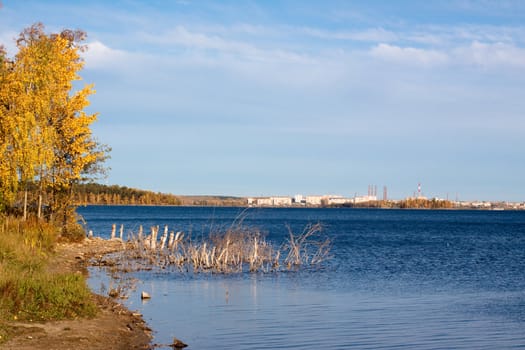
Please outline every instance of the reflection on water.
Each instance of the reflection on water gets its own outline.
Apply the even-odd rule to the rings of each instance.
[[[168,344],[174,335],[190,345],[190,349],[273,349],[277,348],[368,349],[386,348],[413,349],[492,349],[525,348],[525,217],[525,213],[383,211],[317,210],[260,210],[246,221],[268,230],[268,239],[279,242],[285,233],[285,222],[296,228],[308,222],[320,221],[326,224],[327,232],[334,240],[333,260],[322,270],[274,274],[245,274],[230,276],[205,274],[193,276],[167,271],[134,273],[139,280],[136,291],[124,303],[132,309],[139,310],[156,333],[154,342]],[[158,225],[161,218],[172,225],[200,225],[210,218],[210,209],[174,208],[159,211],[149,208],[150,215],[157,214]],[[137,217],[146,216],[138,209],[124,210],[116,207],[116,212],[94,213],[93,222],[101,214],[114,218],[118,216],[138,226]],[[102,283],[109,285],[107,277],[93,269],[90,284],[98,291]],[[236,215],[234,208],[214,213],[214,222],[227,222]],[[142,303],[139,294],[143,289],[153,296],[147,303]]]

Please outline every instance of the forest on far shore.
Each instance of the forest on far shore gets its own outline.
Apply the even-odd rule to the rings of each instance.
[[[246,206],[246,199],[238,197],[224,196],[183,196],[131,188],[125,186],[113,185],[106,185],[94,183],[78,184],[75,188],[73,196],[76,205],[170,205],[193,206]]]

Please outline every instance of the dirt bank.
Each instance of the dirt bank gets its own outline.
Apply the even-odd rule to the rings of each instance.
[[[0,349],[44,349],[48,350],[61,349],[89,350],[102,349],[151,349],[151,332],[140,315],[128,310],[111,299],[94,294],[93,298],[99,309],[96,317],[91,319],[82,319],[36,323],[8,323],[11,333],[8,341],[0,345]],[[96,238],[97,239],[87,239],[81,243],[58,244],[56,256],[52,260],[50,267],[53,271],[62,272],[72,271],[78,273],[86,274],[89,262],[92,257],[100,257],[108,253],[122,250],[122,243],[118,241],[109,241]]]

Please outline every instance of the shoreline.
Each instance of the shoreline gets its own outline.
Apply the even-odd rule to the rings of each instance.
[[[141,314],[129,310],[113,298],[97,294],[92,291],[92,297],[97,307],[97,315],[93,318],[40,322],[10,322],[6,324],[10,331],[10,338],[4,343],[0,344],[1,349],[44,349],[48,350],[59,349],[84,349],[89,350],[116,349],[152,349],[152,331],[145,322]],[[79,243],[58,243],[55,254],[51,259],[49,268],[56,273],[71,272],[82,274],[87,278],[91,258],[97,258],[123,249],[123,243],[119,240],[108,240],[97,238],[86,239]]]
[[[216,206],[212,205],[181,205],[159,204],[80,204],[78,208],[93,207],[106,207],[110,206],[115,207],[163,207],[186,208],[230,208],[253,209],[337,209],[360,210],[392,210],[407,211],[411,210],[434,211],[503,211],[510,212],[514,211],[518,212],[525,211],[525,208],[516,208],[496,207],[492,208],[474,207],[463,207],[441,208],[430,208],[406,207],[408,208],[394,207],[368,206],[357,206],[353,207],[345,206],[307,206],[303,205],[279,206],[234,206],[220,205]]]

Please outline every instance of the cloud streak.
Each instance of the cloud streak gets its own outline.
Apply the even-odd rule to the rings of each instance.
[[[183,26],[176,26],[175,28],[160,35],[143,34],[143,39],[150,43],[161,45],[169,45],[177,47],[196,50],[200,50],[209,54],[211,52],[222,55],[232,55],[244,59],[252,61],[273,62],[285,61],[299,63],[307,63],[312,62],[309,57],[300,53],[280,48],[265,48],[238,40],[226,39],[217,35],[210,35],[206,33],[192,31]]]
[[[525,68],[525,49],[504,43],[483,43],[475,41],[469,46],[455,49],[454,54],[459,58],[457,59],[468,64],[478,65],[484,67],[498,67]]]
[[[401,47],[382,43],[370,49],[370,54],[374,57],[387,61],[405,64],[416,64],[424,66],[432,66],[445,64],[449,61],[448,54],[434,50],[429,50],[410,47]]]
[[[503,43],[484,43],[475,41],[471,45],[458,47],[447,50],[441,50],[423,49],[411,47],[403,47],[382,43],[372,48],[369,52],[371,56],[388,62],[411,65],[412,64],[428,67],[449,65],[450,66],[466,65],[469,66],[480,66],[486,68],[511,68],[521,69],[525,68],[525,49],[516,46]]]
[[[391,42],[399,40],[399,36],[392,31],[386,30],[382,28],[367,28],[362,30],[352,31],[331,31],[314,28],[305,27],[298,30],[298,32],[320,39],[333,40],[358,41],[369,42]]]

